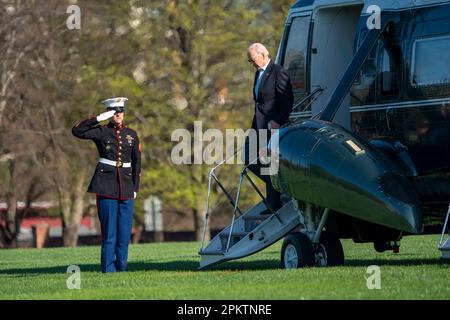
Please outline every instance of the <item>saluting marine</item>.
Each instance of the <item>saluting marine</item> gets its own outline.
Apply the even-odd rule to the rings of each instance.
[[[87,191],[97,195],[97,203],[102,235],[101,264],[102,272],[127,271],[128,245],[131,237],[133,214],[133,203],[139,188],[141,164],[141,148],[137,133],[123,124],[125,103],[128,98],[113,98],[102,101],[108,110],[98,116],[81,122],[72,128],[73,135],[81,139],[92,140],[96,145],[99,155],[99,160],[92,179]],[[100,126],[100,122],[111,119],[107,125]]]

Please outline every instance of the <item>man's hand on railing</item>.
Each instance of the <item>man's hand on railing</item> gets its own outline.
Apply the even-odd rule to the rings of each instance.
[[[268,129],[272,131],[272,130],[277,129],[281,128],[280,127],[280,126],[276,121],[272,120],[270,121],[269,121],[268,125]]]

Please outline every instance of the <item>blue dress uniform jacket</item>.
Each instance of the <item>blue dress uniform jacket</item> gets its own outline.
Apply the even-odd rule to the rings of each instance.
[[[72,128],[73,135],[81,139],[92,140],[95,142],[100,157],[109,160],[117,162],[116,166],[98,162],[95,172],[88,188],[88,192],[95,193],[99,196],[121,200],[130,199],[134,199],[134,192],[138,192],[139,188],[141,165],[141,154],[139,138],[135,131],[123,125],[115,126],[111,121],[108,125],[100,126],[96,118],[92,118],[81,122]],[[122,167],[122,163],[131,163],[131,168]]]

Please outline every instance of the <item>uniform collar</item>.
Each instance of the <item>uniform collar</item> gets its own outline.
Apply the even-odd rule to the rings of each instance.
[[[109,122],[108,127],[111,128],[117,129],[120,130],[126,127],[125,126],[123,123],[119,125],[116,125],[111,122]]]

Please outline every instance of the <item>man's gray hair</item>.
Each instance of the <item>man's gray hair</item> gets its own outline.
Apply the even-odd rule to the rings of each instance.
[[[248,49],[248,52],[254,51],[258,53],[263,54],[265,56],[269,56],[269,52],[265,46],[263,44],[259,43],[254,43],[250,45]]]

